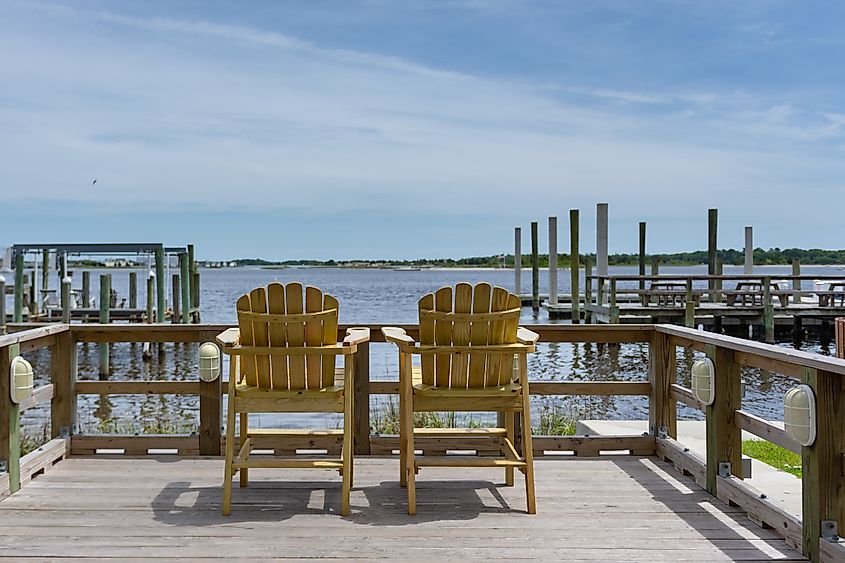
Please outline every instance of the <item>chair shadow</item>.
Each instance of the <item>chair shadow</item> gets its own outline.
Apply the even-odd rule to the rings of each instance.
[[[630,462],[622,463],[613,461],[615,465],[648,492],[652,494],[653,499],[663,504],[691,528],[695,530],[715,548],[721,550],[727,557],[735,557],[737,548],[742,548],[743,558],[755,560],[776,560],[772,553],[761,550],[751,540],[757,540],[781,543],[773,550],[795,552],[782,538],[769,529],[760,528],[750,520],[744,512],[726,511],[731,509],[718,498],[707,495],[714,510],[720,514],[720,518],[705,509],[698,511],[690,511],[689,494],[671,487],[667,488],[655,486],[654,475],[660,475],[651,468],[644,464],[642,469],[647,471],[652,475],[652,479],[642,479],[646,473],[641,470],[633,471]],[[707,493],[692,478],[679,474],[671,465],[665,464],[652,457],[639,459],[649,460],[675,480],[698,494]],[[735,527],[745,529],[749,534],[739,534]],[[729,545],[725,540],[732,540]]]
[[[232,510],[230,516],[223,516],[221,512],[223,485],[214,486],[194,486],[188,481],[172,481],[160,490],[152,502],[153,515],[156,521],[175,526],[189,526],[246,522],[278,522],[302,515],[332,515],[340,518],[341,486],[340,481],[251,481],[248,487],[241,488],[234,482]],[[357,524],[371,526],[400,526],[445,520],[470,520],[486,513],[524,513],[524,509],[511,507],[499,491],[503,485],[481,480],[451,481],[417,481],[417,515],[407,515],[407,491],[395,481],[382,481],[377,485],[353,487],[350,514],[346,519]],[[486,503],[481,495],[482,490],[488,499]],[[360,492],[367,502],[362,505]]]

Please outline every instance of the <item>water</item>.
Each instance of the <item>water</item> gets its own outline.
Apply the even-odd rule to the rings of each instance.
[[[273,281],[284,283],[295,281],[316,286],[339,298],[341,323],[416,323],[418,297],[441,287],[463,281],[471,283],[484,282],[513,289],[513,270],[471,269],[424,270],[416,271],[369,269],[304,268],[265,269],[257,268],[205,269],[201,272],[201,302],[203,323],[236,323],[234,303],[240,295]],[[530,356],[529,365],[532,380],[561,381],[646,381],[648,377],[648,345],[550,344],[539,344],[537,353]],[[198,398],[182,396],[84,396],[79,397],[79,423],[85,432],[189,432],[197,428]],[[141,344],[116,344],[111,346],[111,380],[197,380],[196,344],[165,345],[164,354],[148,362],[141,361]],[[649,415],[646,397],[533,397],[535,418],[545,411],[556,411],[576,418],[643,419]],[[742,406],[751,412],[772,419],[782,419],[782,395],[793,383],[792,379],[746,367],[742,371],[749,390]],[[252,419],[257,426],[282,427],[309,425],[332,428],[340,424],[336,415],[261,415]],[[394,380],[399,377],[395,348],[387,344],[371,344],[371,379]],[[98,379],[97,346],[84,344],[79,347],[79,379]],[[121,297],[128,294],[128,270],[92,270],[92,286],[100,273],[112,273],[112,285]],[[34,363],[39,385],[49,380],[49,351],[26,355]],[[49,413],[35,408],[24,413],[24,425],[32,431],[49,423]],[[678,353],[679,382],[688,384],[689,367],[697,355],[680,349]],[[662,267],[662,275],[705,275],[707,266],[689,267]],[[549,319],[543,309],[537,314],[524,307],[521,324],[568,322]],[[756,267],[755,273],[780,277],[790,275],[790,266]],[[809,276],[837,274],[842,268],[826,267],[802,267],[802,273]],[[569,293],[569,270],[558,271],[560,293]],[[636,275],[637,267],[610,267],[610,275]],[[679,418],[697,419],[701,414],[680,404]],[[385,408],[388,397],[374,396],[370,405],[375,412]],[[816,342],[806,342],[803,349],[830,354]],[[548,274],[541,272],[540,293],[548,293]],[[725,275],[741,274],[741,267],[725,266]],[[530,286],[530,270],[523,271],[523,291]],[[145,279],[145,271],[139,273],[139,281]],[[142,291],[138,304],[146,302]]]

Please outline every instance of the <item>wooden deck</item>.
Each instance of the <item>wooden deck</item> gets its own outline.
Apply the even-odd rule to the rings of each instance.
[[[804,560],[772,531],[756,527],[743,512],[723,504],[665,463],[655,459],[621,456],[536,461],[538,515],[526,516],[523,483],[518,476],[516,488],[503,487],[503,471],[483,469],[461,471],[433,468],[420,471],[417,494],[418,516],[406,516],[404,490],[397,485],[397,459],[358,458],[350,518],[339,517],[340,480],[335,472],[314,470],[252,470],[249,489],[235,488],[232,516],[220,515],[222,460],[218,458],[106,458],[99,456],[66,459],[0,504],[0,557],[18,561],[40,560],[177,559],[196,560],[222,558],[248,560],[323,558],[327,559],[380,558],[409,560],[488,559],[659,561]]]

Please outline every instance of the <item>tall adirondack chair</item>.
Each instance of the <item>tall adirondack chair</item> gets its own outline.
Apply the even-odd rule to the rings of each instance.
[[[402,329],[394,327],[381,328],[386,340],[398,345],[400,365],[400,484],[407,487],[409,514],[416,514],[415,476],[422,466],[484,467],[504,467],[506,485],[514,485],[514,468],[524,472],[528,514],[536,513],[527,365],[527,354],[534,351],[538,335],[518,326],[521,309],[520,298],[504,289],[481,282],[475,286],[461,282],[454,287],[445,287],[423,297],[419,301],[419,344]],[[415,456],[414,439],[423,436],[447,440],[477,436],[496,437],[502,457]],[[504,428],[464,429],[426,429],[414,427],[414,413],[426,411],[475,411],[504,413]],[[515,448],[515,413],[522,413],[522,455]],[[412,355],[420,355],[419,369],[412,362]]]
[[[223,515],[231,514],[232,480],[235,473],[240,472],[240,487],[247,487],[249,468],[337,468],[343,477],[341,515],[349,514],[349,498],[353,475],[353,357],[358,345],[369,340],[369,328],[351,328],[342,342],[338,342],[338,300],[314,287],[304,287],[299,283],[271,283],[266,288],[260,287],[236,300],[238,327],[222,332],[216,339],[230,359],[223,504]],[[342,453],[339,459],[313,458],[249,457],[255,441],[268,436],[303,435],[302,431],[249,429],[248,413],[282,413],[287,412],[343,412],[343,431],[343,436]],[[240,417],[239,450],[235,456],[235,414]],[[343,369],[336,370],[337,355],[343,355]],[[325,436],[326,430],[305,433]]]

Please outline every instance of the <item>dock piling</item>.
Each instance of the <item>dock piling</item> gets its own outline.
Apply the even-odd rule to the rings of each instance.
[[[62,323],[67,324],[71,323],[71,278],[67,276],[62,280],[61,291],[61,299]]]
[[[746,226],[745,231],[744,265],[744,275],[753,275],[753,226]]]
[[[801,283],[800,279],[793,278],[792,282],[793,298],[793,303],[798,304],[802,303],[801,288]],[[792,276],[801,276],[800,259],[796,257],[797,258],[793,258],[792,265]]]
[[[716,275],[717,243],[718,217],[718,209],[712,208],[708,210],[708,275],[712,276]],[[711,279],[708,282],[708,288],[710,291],[710,301],[715,303],[716,299],[715,286],[715,281]]]
[[[515,227],[514,232],[514,293],[517,295],[521,295],[521,273],[522,265],[521,242],[521,227]]]
[[[611,324],[619,324],[619,309],[617,305],[617,281],[615,277],[610,277],[610,289],[609,287],[610,294],[610,316],[609,320]]]
[[[656,256],[652,258],[651,269],[651,275],[654,276],[658,276],[659,274],[659,260]]]
[[[579,242],[579,231],[580,227],[579,212],[577,208],[570,210],[570,277],[571,323],[576,324],[580,324],[580,299],[579,276],[580,259]]]
[[[173,274],[172,277],[171,302],[172,313],[171,320],[172,324],[178,324],[182,322],[181,313],[181,291],[180,274]]]
[[[24,259],[23,252],[19,250],[15,256],[14,289],[14,303],[13,322],[19,323],[23,321],[24,287]]]
[[[589,307],[592,303],[592,261],[588,256],[585,260],[585,295],[584,299],[585,305],[584,318],[584,322],[589,325],[592,321],[592,313]]]
[[[108,324],[110,320],[111,274],[100,274],[100,281],[99,319],[100,324]],[[109,343],[99,343],[99,374],[103,380],[108,377],[110,371],[109,360]]]
[[[187,252],[179,253],[179,263],[181,278],[182,324],[188,324],[191,322],[190,318],[192,305],[190,295],[190,287],[189,256]]]
[[[646,268],[646,222],[639,222],[639,276],[645,276]],[[641,279],[639,282],[639,290],[645,290],[645,280]]]
[[[597,215],[596,228],[597,232],[596,245],[596,259],[597,275],[601,277],[607,277],[608,273],[608,203],[599,203],[597,206]]]
[[[90,296],[90,272],[86,270],[82,272],[82,308],[89,308],[91,303]]]
[[[548,267],[549,281],[549,305],[558,305],[558,291],[557,268],[558,264],[557,245],[557,217],[548,217],[548,232],[549,238],[548,257],[549,263]]]
[[[764,335],[766,343],[774,343],[774,314],[771,290],[771,278],[767,276],[763,278],[764,306],[763,315]]]
[[[165,321],[166,313],[165,290],[165,280],[164,251],[162,246],[155,249],[155,266],[157,297],[157,322],[162,323]]]
[[[6,281],[4,276],[0,275],[0,335],[6,334],[7,321],[6,304]]]
[[[693,295],[693,283],[691,278],[687,278],[686,282],[685,305],[685,326],[691,328],[695,328],[695,303]]]
[[[534,312],[538,312],[540,303],[539,294],[539,264],[538,241],[538,224],[536,221],[531,223],[531,234],[532,256],[532,308]]]
[[[133,309],[137,309],[137,299],[138,295],[137,278],[137,272],[129,272],[129,308]]]

